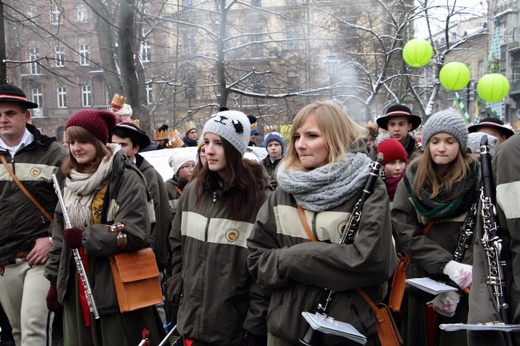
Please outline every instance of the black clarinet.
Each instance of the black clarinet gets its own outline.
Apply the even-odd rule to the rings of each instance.
[[[356,236],[360,221],[364,204],[373,192],[376,180],[379,176],[382,165],[383,158],[383,154],[379,153],[376,160],[371,163],[370,173],[368,177],[360,199],[356,202],[344,231],[339,241],[339,244],[352,244]],[[323,297],[318,304],[316,311],[319,314],[326,316],[328,315],[329,304],[334,293],[332,290],[324,289],[322,296]],[[305,335],[300,339],[300,343],[307,346],[312,346],[316,344],[316,341],[320,332],[315,330],[311,327],[309,327]]]
[[[482,179],[481,196],[481,211],[483,222],[483,236],[481,240],[483,247],[486,252],[488,264],[487,278],[486,283],[492,287],[495,301],[501,321],[498,321],[499,324],[508,324],[509,319],[507,313],[508,305],[505,300],[504,291],[505,284],[504,279],[503,268],[506,262],[501,260],[502,239],[498,235],[499,226],[496,217],[496,211],[494,193],[494,185],[491,164],[491,159],[488,142],[488,138],[485,134],[481,140],[480,146],[481,174]],[[504,334],[506,345],[514,345],[510,334],[506,332]]]

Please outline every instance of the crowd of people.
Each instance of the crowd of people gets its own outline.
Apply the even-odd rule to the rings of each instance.
[[[349,324],[366,337],[366,345],[379,346],[378,323],[369,302],[388,304],[398,260],[406,258],[406,278],[431,278],[452,288],[436,295],[408,285],[400,307],[392,312],[406,346],[520,345],[520,332],[486,328],[447,330],[442,325],[520,324],[518,248],[520,181],[520,136],[498,119],[489,116],[469,128],[455,109],[440,110],[424,122],[405,105],[395,104],[366,128],[357,124],[336,103],[316,101],[302,108],[295,116],[287,139],[275,130],[264,135],[265,156],[256,160],[245,159],[259,138],[255,117],[224,107],[206,121],[200,134],[192,120],[185,122],[182,135],[164,125],[155,131],[153,140],[131,119],[132,110],[118,94],[111,110],[84,109],[71,115],[65,126],[64,145],[44,135],[30,123],[30,109],[38,107],[17,86],[0,84],[0,134],[2,226],[0,230],[0,327],[10,331],[14,345],[51,345],[52,327],[59,321],[65,345],[155,345],[222,346],[358,345],[358,341],[322,332],[313,333],[312,344],[307,337],[310,326],[302,313],[318,313]],[[152,248],[164,300],[124,311],[113,278],[113,259],[120,254],[132,254]],[[166,180],[140,152],[171,148],[167,162],[172,172]],[[493,189],[490,197],[481,192],[484,181]],[[58,203],[57,190],[63,193],[63,204]],[[173,325],[176,337],[166,340]],[[412,135],[420,127],[421,137]],[[75,268],[82,265],[85,275]]]

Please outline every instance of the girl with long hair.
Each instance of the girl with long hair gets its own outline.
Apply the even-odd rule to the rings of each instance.
[[[403,325],[403,337],[408,345],[467,345],[466,332],[444,332],[437,327],[441,323],[463,323],[467,322],[468,306],[468,297],[464,290],[470,287],[472,279],[472,247],[459,241],[462,232],[466,231],[464,224],[469,221],[475,224],[476,213],[471,212],[476,205],[479,186],[479,163],[467,150],[468,132],[465,122],[455,109],[448,109],[436,113],[430,117],[424,126],[422,141],[425,149],[423,154],[410,163],[403,180],[399,183],[392,206],[392,220],[405,251],[410,257],[407,269],[407,278],[428,277],[451,284],[460,290],[456,292],[442,293],[434,297],[415,290],[409,290],[407,297],[408,307],[407,320]],[[436,331],[434,335],[428,333],[428,329]]]
[[[56,310],[63,304],[63,332],[65,345],[97,345],[102,346],[137,345],[142,341],[144,329],[151,333],[147,336],[153,344],[158,344],[164,335],[160,319],[154,306],[147,307],[124,313],[120,311],[112,276],[110,256],[124,252],[136,251],[149,246],[150,218],[148,214],[150,200],[144,178],[134,164],[129,161],[119,145],[107,143],[109,132],[115,125],[116,119],[114,113],[89,109],[77,112],[66,122],[66,134],[69,144],[69,156],[61,167],[65,177],[63,195],[71,226],[66,229],[61,207],[57,206],[53,226],[53,247],[44,275],[52,282],[47,298],[47,304],[50,310]],[[79,250],[99,315],[97,320],[89,311],[81,279],[76,272],[72,249]],[[114,224],[124,225],[120,233],[109,231]]]
[[[198,175],[185,189],[179,200],[170,236],[173,274],[168,281],[168,299],[178,311],[176,317],[178,330],[186,345],[265,345],[265,292],[252,280],[246,264],[248,252],[246,241],[252,231],[258,210],[268,196],[268,182],[262,166],[258,163],[243,159],[249,140],[250,125],[246,115],[237,111],[221,111],[207,121],[203,130],[204,145],[207,162]]]
[[[266,289],[272,290],[267,317],[268,333],[268,345],[299,345],[309,327],[302,315],[303,311],[313,312],[322,300],[324,289],[334,290],[328,315],[339,321],[350,323],[368,338],[367,345],[379,345],[377,334],[377,323],[368,304],[356,289],[361,288],[376,303],[380,303],[387,291],[387,281],[396,266],[395,254],[391,239],[391,227],[388,196],[383,182],[377,178],[374,190],[365,203],[354,242],[348,245],[339,243],[354,207],[360,198],[369,176],[371,162],[366,153],[364,129],[358,125],[336,104],[329,102],[315,102],[301,109],[294,119],[287,154],[279,165],[277,176],[279,185],[259,212],[253,233],[247,244],[251,252],[248,261],[250,271],[257,282]],[[357,342],[323,333],[315,345],[357,345]]]

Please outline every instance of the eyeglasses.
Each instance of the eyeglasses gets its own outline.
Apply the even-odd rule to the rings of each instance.
[[[188,164],[186,165],[182,166],[178,169],[195,169],[196,165],[197,164]]]

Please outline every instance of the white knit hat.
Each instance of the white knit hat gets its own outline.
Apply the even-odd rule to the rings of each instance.
[[[172,149],[174,150],[172,154],[168,160],[169,165],[172,167],[174,175],[177,174],[178,170],[186,163],[190,161],[196,162],[196,158],[197,148],[195,147],[185,147],[181,148]]]
[[[438,133],[447,133],[453,136],[459,143],[459,148],[462,153],[466,153],[468,138],[468,129],[466,124],[459,113],[453,108],[439,111],[431,116],[424,125],[422,136],[422,141],[423,145],[427,145],[432,136]]]
[[[243,156],[246,151],[250,136],[250,123],[248,117],[243,113],[239,111],[222,111],[211,117],[205,124],[203,130],[203,136],[208,132],[216,134],[225,139],[237,149],[239,153]]]

